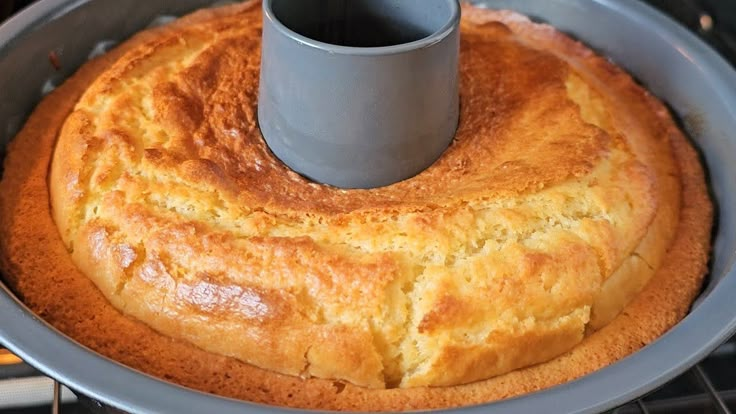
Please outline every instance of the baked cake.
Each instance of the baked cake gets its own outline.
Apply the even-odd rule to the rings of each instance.
[[[122,363],[176,383],[217,394],[271,404],[323,409],[382,410],[450,407],[504,398],[566,382],[611,363],[657,338],[685,315],[706,273],[712,212],[699,160],[663,105],[620,69],[549,26],[533,23],[517,13],[464,7],[461,28],[461,122],[454,142],[438,162],[417,176],[394,185],[368,190],[344,190],[314,183],[289,170],[270,153],[258,129],[256,111],[260,58],[261,10],[255,2],[196,12],[167,26],[140,33],[111,52],[83,66],[70,80],[43,100],[10,147],[0,191],[2,262],[9,284],[36,313],[79,342]]]

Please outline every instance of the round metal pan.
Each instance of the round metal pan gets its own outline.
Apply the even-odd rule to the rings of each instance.
[[[708,285],[689,315],[666,335],[628,358],[573,382],[521,397],[492,404],[455,410],[459,413],[504,412],[547,412],[588,413],[610,409],[653,390],[683,372],[712,351],[736,331],[736,308],[733,304],[736,289],[736,132],[736,73],[723,59],[693,35],[653,9],[637,1],[603,0],[487,0],[473,2],[488,7],[513,9],[550,23],[582,40],[630,71],[647,87],[671,106],[700,150],[709,170],[712,193],[719,206],[711,272]],[[4,147],[16,132],[45,89],[57,84],[83,63],[99,40],[121,40],[146,26],[157,14],[178,15],[210,4],[212,0],[75,0],[43,0],[5,23],[0,30],[0,147]],[[112,406],[131,412],[221,413],[292,412],[203,394],[152,378],[98,355],[64,336],[35,316],[4,286],[0,284],[0,342],[46,374],[79,391]],[[62,70],[56,71],[48,62],[49,51],[57,52]]]

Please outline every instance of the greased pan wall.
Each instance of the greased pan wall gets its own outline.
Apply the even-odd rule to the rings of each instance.
[[[453,412],[485,412],[490,408],[504,412],[595,412],[614,407],[651,390],[680,374],[710,352],[736,330],[736,308],[731,305],[736,289],[736,222],[736,184],[736,136],[731,134],[736,128],[736,75],[731,67],[697,38],[651,8],[634,1],[599,0],[487,0],[473,2],[495,8],[510,8],[546,21],[584,41],[634,74],[652,91],[672,106],[701,150],[709,170],[714,196],[720,207],[713,257],[711,281],[692,313],[662,338],[626,359],[576,381],[516,399],[483,406],[460,409]],[[132,0],[44,0],[16,16],[0,28],[0,136],[3,147],[16,132],[46,89],[60,82],[82,63],[100,40],[120,40],[145,27],[157,15],[183,13],[212,3],[206,0],[150,0],[143,2]],[[292,412],[206,395],[153,379],[100,356],[73,342],[31,314],[3,285],[0,291],[0,341],[42,371],[75,389],[116,407],[132,412]],[[58,55],[62,70],[56,71],[48,61],[51,50]]]

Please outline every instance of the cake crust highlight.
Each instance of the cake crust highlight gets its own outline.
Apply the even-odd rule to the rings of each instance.
[[[578,106],[570,98],[545,119],[554,120],[556,115],[580,127],[576,132],[584,135],[580,148],[556,148],[567,143],[556,142],[543,152],[552,161],[549,168],[539,172],[537,181],[525,180],[523,154],[518,154],[506,168],[510,173],[478,177],[478,182],[458,189],[458,181],[451,181],[452,175],[474,170],[467,164],[477,160],[453,156],[464,151],[477,155],[480,147],[465,143],[461,136],[441,162],[428,171],[425,183],[437,183],[437,188],[449,188],[455,192],[434,191],[432,200],[411,196],[422,193],[417,182],[403,184],[396,189],[381,189],[378,195],[367,192],[355,197],[346,196],[338,190],[328,189],[305,182],[275,164],[270,172],[282,174],[270,184],[289,183],[298,189],[276,191],[272,197],[265,191],[248,193],[230,192],[226,177],[235,176],[219,163],[198,155],[197,159],[177,159],[164,151],[141,147],[142,157],[161,170],[171,167],[187,179],[215,187],[226,197],[234,197],[241,206],[243,198],[262,209],[255,209],[260,215],[250,223],[254,231],[263,231],[259,226],[273,228],[289,218],[288,214],[306,212],[335,226],[325,233],[335,233],[334,228],[343,229],[350,226],[349,214],[359,215],[370,223],[370,213],[360,209],[367,205],[383,212],[392,211],[396,214],[416,214],[417,220],[409,223],[414,234],[429,230],[439,240],[453,247],[455,234],[444,235],[438,230],[456,228],[465,230],[468,224],[478,222],[478,216],[463,214],[453,203],[479,204],[476,197],[480,194],[498,199],[521,197],[533,206],[528,210],[501,206],[492,211],[492,217],[503,217],[512,225],[529,222],[514,217],[525,217],[539,210],[537,202],[570,198],[576,192],[564,186],[570,182],[578,183],[590,176],[611,185],[621,182],[629,182],[628,197],[638,196],[637,202],[646,201],[651,205],[642,207],[623,230],[585,222],[577,234],[567,229],[554,233],[554,241],[541,238],[548,257],[533,251],[527,246],[507,246],[504,254],[514,266],[520,262],[530,278],[540,276],[540,269],[569,276],[559,286],[565,287],[568,295],[550,302],[560,307],[550,310],[557,321],[561,311],[570,310],[562,316],[572,315],[562,326],[556,325],[546,331],[543,323],[538,326],[542,342],[553,350],[552,355],[540,355],[545,360],[581,341],[572,351],[551,361],[489,380],[457,387],[384,390],[371,390],[351,385],[336,386],[329,380],[310,379],[305,381],[261,370],[231,359],[204,352],[182,342],[172,340],[155,333],[139,322],[126,318],[110,307],[92,283],[75,269],[61,240],[54,234],[55,228],[48,211],[48,190],[45,179],[56,131],[83,92],[92,83],[91,96],[102,96],[110,86],[99,80],[92,82],[103,71],[109,76],[118,76],[116,68],[135,70],[135,53],[150,49],[149,44],[177,45],[171,39],[180,30],[185,32],[200,24],[209,27],[214,16],[218,16],[215,26],[234,16],[240,20],[253,12],[252,6],[239,6],[234,8],[197,13],[170,27],[142,34],[109,55],[90,64],[41,105],[13,145],[7,164],[6,175],[2,184],[4,192],[2,222],[5,251],[4,263],[10,270],[9,281],[35,311],[71,335],[96,350],[130,365],[196,388],[257,401],[306,407],[349,409],[385,409],[442,407],[497,399],[541,388],[571,379],[618,359],[659,335],[683,315],[697,291],[707,258],[710,217],[710,204],[707,198],[701,170],[696,157],[661,105],[632,82],[630,78],[604,60],[595,56],[582,46],[543,26],[532,24],[513,14],[466,9],[463,25],[466,51],[472,42],[494,42],[493,47],[508,37],[525,44],[536,42],[541,50],[546,45],[565,60],[554,58],[548,53],[527,50],[523,57],[561,72],[550,85],[529,81],[540,88],[537,95],[541,100],[569,97],[570,90],[585,90],[594,97],[585,102],[599,102],[588,107],[589,113],[574,110]],[[78,233],[82,236],[67,236],[67,243],[72,239],[76,263],[93,278],[95,283],[115,306],[153,325],[159,330],[180,331],[186,324],[175,321],[173,326],[165,327],[171,314],[158,320],[150,305],[165,302],[158,292],[169,292],[156,267],[156,260],[141,261],[138,265],[140,275],[131,277],[118,292],[121,277],[125,279],[125,269],[134,266],[141,255],[131,244],[131,251],[122,246],[129,243],[110,243],[112,232],[94,225]],[[311,347],[316,351],[310,356],[297,334],[290,349],[276,347],[281,353],[259,356],[258,364],[285,364],[279,367],[268,367],[292,374],[335,377],[370,387],[381,387],[402,369],[399,363],[387,377],[385,370],[392,362],[378,351],[383,345],[374,343],[376,333],[369,328],[362,331],[351,325],[351,329],[341,330],[336,328],[315,334],[310,330],[303,335],[319,338],[321,334],[330,339]],[[401,295],[403,275],[412,273],[412,266],[406,266],[408,260],[389,254],[380,254],[364,260],[345,260],[346,252],[339,249],[332,250],[312,241],[299,239],[295,241],[267,240],[256,242],[256,253],[279,251],[284,257],[292,258],[301,254],[327,261],[338,274],[341,269],[364,286],[361,297],[350,296],[350,288],[335,283],[322,297],[336,301],[333,311],[342,310],[350,304],[379,309],[392,297],[385,292]],[[290,313],[305,297],[292,298],[247,287],[231,294],[243,299],[240,308],[218,309],[231,301],[217,275],[199,278],[183,292],[176,305],[205,318],[220,317],[221,313],[239,313],[254,319],[264,316],[268,308],[276,326],[294,315]],[[479,300],[469,307],[459,287],[451,282],[455,278],[430,273],[437,286],[420,287],[416,297],[427,298],[431,304],[416,318],[415,329],[419,333],[452,335],[459,325],[468,332],[475,326],[461,325],[481,312],[493,312]],[[514,355],[509,366],[493,359],[494,348],[489,346],[472,348],[448,346],[438,351],[434,350],[426,352],[437,357],[425,364],[426,371],[416,370],[408,377],[398,377],[404,385],[446,385],[447,376],[438,379],[432,372],[440,372],[448,365],[476,367],[481,363],[491,362],[483,375],[491,375],[540,361],[524,361],[525,355]],[[66,197],[73,200],[65,204],[79,207],[73,185],[75,169],[83,170],[83,157],[74,158],[71,154],[78,154],[80,141],[61,142],[57,154],[70,154],[57,172],[56,162],[50,181],[54,204]],[[161,239],[185,238],[187,245],[198,246],[206,242],[215,247],[226,245],[230,241],[217,234],[202,237],[201,226],[174,224]],[[129,232],[142,239],[150,228],[166,228],[166,220],[153,220],[145,209],[133,208],[129,211],[115,211],[132,226]],[[175,120],[182,123],[182,137],[194,127],[185,123],[197,117],[191,102],[181,105],[185,98],[169,89],[161,91],[165,104],[174,108]],[[73,294],[100,310],[99,314],[72,304],[67,310],[43,291],[44,286],[55,286],[51,292]],[[512,334],[505,338],[497,334],[497,345],[503,348],[533,349],[539,338]],[[70,117],[61,136],[95,136],[84,130],[90,127],[90,119],[78,113]],[[651,128],[656,138],[653,142],[627,139],[608,132],[624,129],[628,132],[637,128]],[[115,145],[120,154],[125,154],[125,145],[129,144],[118,130],[101,140],[89,140],[82,144]],[[534,309],[534,300],[547,299],[543,289],[536,293],[525,284],[506,288],[516,290],[510,298],[518,298],[519,288],[528,298],[540,294],[525,307],[544,314],[548,309]],[[110,344],[116,336],[123,336],[121,344],[134,344],[134,332],[142,339],[142,352],[125,356],[124,345]],[[366,239],[380,241],[381,234],[400,234],[396,227],[371,228],[363,227]],[[455,369],[455,377],[448,380],[454,383],[477,380],[474,370]],[[647,126],[637,125],[640,121],[627,118],[622,102],[635,106],[637,116],[646,115]],[[55,246],[34,256],[30,248],[34,236]],[[115,168],[90,177],[102,188],[116,175]],[[652,274],[659,283],[647,285],[643,292],[616,317],[621,308],[638,292]],[[66,213],[57,207],[57,221],[64,231],[63,223],[74,222],[74,213]],[[620,199],[607,199],[608,194],[601,194],[597,204],[610,209],[619,204]],[[61,264],[44,277],[30,274],[54,261]],[[622,177],[613,177],[606,168],[606,162],[628,168],[620,168]],[[108,322],[118,325],[84,333],[82,328]],[[119,203],[112,197],[103,204],[111,207],[118,203],[121,210],[130,208],[129,199]],[[199,325],[183,335],[204,336],[210,334]],[[540,191],[530,192],[540,186],[564,191],[538,196]],[[463,79],[466,87],[481,70],[468,72],[467,67]],[[208,200],[202,189],[195,186],[186,190],[195,192],[198,200]],[[229,385],[223,375],[236,376],[242,388]],[[465,88],[463,98],[480,100],[490,95],[475,96]],[[488,128],[478,120],[478,124],[467,126],[465,132]],[[514,302],[500,300],[498,306],[504,309],[514,309]],[[112,111],[110,115],[121,116],[130,102],[123,102],[119,110]],[[186,41],[195,45],[201,33],[195,31]],[[48,148],[39,145],[31,146],[30,141],[40,136]],[[345,352],[340,361],[330,361],[330,353]],[[282,339],[287,333],[274,329],[267,334]],[[609,285],[609,292],[620,293],[621,297],[610,299],[611,295],[601,295]],[[163,262],[159,253],[149,254],[147,247],[146,257]],[[479,64],[471,55],[464,60],[464,65]],[[311,371],[303,372],[292,367],[304,367],[305,359]],[[433,297],[430,292],[453,292],[453,294]],[[584,330],[590,317],[589,335],[583,339]],[[666,311],[660,314],[648,307],[655,305]],[[274,218],[269,216],[275,209],[285,213]],[[133,142],[129,153],[136,156],[138,149]],[[20,212],[34,220],[17,220]],[[581,235],[588,235],[593,240],[580,243]],[[411,240],[421,252],[422,240]],[[494,261],[495,268],[503,268],[504,261]],[[596,111],[597,105],[607,108],[602,115]],[[485,179],[491,182],[490,188],[480,185]],[[205,343],[212,340],[205,337],[193,340]],[[197,360],[185,362],[186,356],[196,356]],[[162,283],[155,291],[149,287],[154,283]],[[175,320],[181,310],[175,307],[173,314]],[[155,237],[146,237],[146,242],[157,242]],[[619,248],[622,240],[628,240],[630,244]],[[221,301],[212,299],[212,288],[220,292],[213,296]],[[355,377],[348,378],[338,372],[347,372]],[[680,197],[680,185],[688,198]],[[473,115],[466,113],[466,126]],[[203,372],[212,378],[197,378]],[[100,240],[97,244],[77,241]],[[382,328],[393,326],[390,322],[381,324]],[[523,115],[534,116],[532,108]],[[226,257],[231,250],[221,252],[221,257]],[[571,289],[582,283],[584,289]],[[147,356],[143,349],[158,357]],[[112,119],[109,124],[114,125],[120,121]],[[493,153],[484,159],[494,160]],[[254,28],[258,19],[252,16]],[[66,151],[62,145],[73,145]],[[147,282],[142,276],[153,276]],[[674,236],[672,247],[666,250]],[[127,289],[131,290],[125,295],[120,295]],[[250,110],[246,107],[245,120]],[[465,256],[453,259],[467,260]],[[479,51],[477,59],[483,61]],[[375,354],[373,359],[364,356]]]

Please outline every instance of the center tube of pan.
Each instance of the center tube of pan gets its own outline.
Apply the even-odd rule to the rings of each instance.
[[[273,153],[295,171],[317,182],[344,188],[371,188],[389,185],[416,175],[436,161],[452,141],[458,125],[459,112],[458,67],[460,7],[456,0],[264,0],[263,41],[258,115],[262,134]]]

